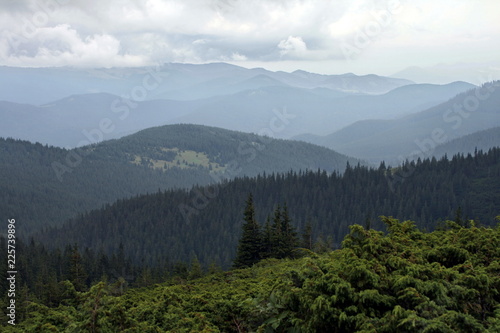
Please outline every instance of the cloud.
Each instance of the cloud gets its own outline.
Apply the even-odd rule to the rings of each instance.
[[[237,53],[239,52],[234,52],[231,56],[232,59],[230,60],[237,61],[245,61],[249,59],[244,55]]]
[[[492,59],[500,57],[500,33],[496,15],[500,10],[500,3],[496,0],[446,0],[438,1],[416,0],[410,2],[401,0],[339,0],[333,1],[311,0],[112,0],[1,0],[0,5],[0,65],[19,66],[140,66],[163,62],[189,62],[234,61],[240,63],[267,63],[299,61],[312,68],[317,61],[330,61],[333,68],[367,68],[382,61],[393,66],[426,65],[443,61],[447,57],[457,60],[461,53],[480,62],[487,54]],[[347,43],[356,47],[357,34],[369,32],[370,42],[360,49],[360,56],[347,64],[340,45]],[[380,23],[382,13],[390,13],[389,20]],[[402,50],[408,50],[409,57],[402,57]]]
[[[278,45],[280,52],[281,56],[294,58],[298,58],[298,59],[306,57],[307,53],[307,48],[306,44],[301,37],[290,36],[285,40],[281,40]]]
[[[2,62],[7,63],[12,66],[36,66],[42,64],[45,66],[74,66],[97,67],[128,66],[138,66],[143,65],[147,62],[139,56],[135,56],[121,53],[120,41],[108,34],[99,34],[89,35],[82,38],[77,31],[73,29],[68,25],[63,24],[52,27],[48,27],[36,28],[28,34],[11,34],[2,41]]]

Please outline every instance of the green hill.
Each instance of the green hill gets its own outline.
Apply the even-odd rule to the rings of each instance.
[[[59,225],[68,219],[88,210],[99,208],[118,199],[175,188],[189,188],[196,184],[204,185],[240,176],[255,176],[263,173],[284,172],[292,170],[320,169],[330,171],[343,171],[348,161],[354,164],[358,161],[327,149],[302,142],[279,140],[261,136],[208,127],[191,125],[172,125],[148,129],[126,137],[76,149],[68,150],[9,139],[0,139],[0,210],[10,218],[21,220],[21,234],[28,235],[49,225]]]

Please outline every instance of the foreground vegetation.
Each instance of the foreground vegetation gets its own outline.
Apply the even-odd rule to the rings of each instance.
[[[298,259],[266,259],[249,268],[215,273],[196,279],[179,278],[147,288],[124,290],[119,283],[98,282],[87,291],[77,291],[70,281],[61,283],[64,296],[57,305],[47,306],[33,299],[25,299],[19,311],[24,313],[24,320],[15,326],[3,327],[5,332],[252,332],[500,332],[500,228],[477,227],[472,220],[460,225],[449,220],[442,229],[427,233],[418,230],[413,222],[382,217],[388,231],[386,234],[357,225],[351,227],[339,250],[320,254],[300,249],[295,250],[305,256]],[[4,299],[2,308],[6,308]]]

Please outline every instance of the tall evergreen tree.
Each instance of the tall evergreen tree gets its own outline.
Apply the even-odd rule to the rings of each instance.
[[[273,256],[273,229],[270,220],[270,216],[268,216],[264,225],[264,227],[262,231],[262,248],[261,257],[262,259],[269,258]]]
[[[289,216],[287,204],[285,203],[283,207],[283,210],[281,214],[282,222],[281,222],[283,238],[283,249],[284,257],[294,257],[293,251],[298,247],[300,243],[297,232],[295,228],[292,224],[291,218]]]
[[[192,259],[189,273],[188,278],[191,280],[195,279],[200,278],[204,275],[203,269],[196,255],[194,255]]]
[[[239,243],[236,257],[233,264],[233,268],[242,268],[251,266],[256,263],[261,259],[262,243],[262,237],[259,225],[255,217],[255,211],[252,194],[250,193],[246,202],[246,207],[244,213],[244,223],[242,228],[243,230]]]
[[[272,242],[272,257],[280,259],[288,257],[293,257],[293,250],[299,246],[299,240],[295,228],[292,226],[290,216],[289,218],[288,209],[285,202],[283,209],[278,205],[274,212],[274,216],[272,229],[273,233]]]
[[[69,260],[69,266],[70,264],[69,271],[70,275],[69,277],[74,286],[77,291],[85,291],[87,283],[86,285],[87,274],[84,267],[81,256],[78,249],[78,246],[75,244],[71,249]]]
[[[273,223],[272,227],[271,248],[271,257],[276,258],[284,258],[283,247],[284,249],[284,238],[282,225],[281,208],[279,203],[274,212]]]
[[[306,224],[303,231],[302,232],[302,243],[301,245],[303,248],[311,250],[313,246],[312,233],[312,224],[310,220],[307,220]]]

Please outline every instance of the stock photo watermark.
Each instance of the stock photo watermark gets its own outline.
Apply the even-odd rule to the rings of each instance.
[[[189,225],[192,216],[199,214],[202,210],[206,208],[210,202],[218,196],[221,186],[224,186],[224,180],[232,179],[241,174],[243,170],[242,165],[251,163],[256,159],[260,152],[264,151],[269,143],[273,140],[273,136],[283,131],[290,123],[290,121],[296,118],[295,114],[288,113],[286,106],[281,109],[273,109],[272,112],[273,115],[269,121],[268,126],[260,129],[257,134],[259,142],[251,143],[245,142],[241,142],[237,148],[238,157],[228,162],[224,171],[219,173],[215,172],[210,173],[210,177],[214,180],[214,185],[193,189],[194,197],[191,199],[189,204],[180,204],[178,208],[185,222]]]
[[[50,17],[56,13],[58,9],[72,1],[70,0],[43,0],[35,2],[35,10],[30,14],[21,18],[19,23],[20,31],[14,32],[8,30],[4,32],[3,36],[7,41],[11,49],[14,53],[18,53],[21,48],[20,46],[36,36],[37,29],[45,27],[50,22]]]
[[[16,266],[16,219],[7,219],[7,226],[8,227],[7,234],[7,275],[6,279],[8,284],[7,287],[7,297],[8,301],[7,310],[8,324],[12,325],[16,325],[16,277],[17,273]]]
[[[349,61],[355,60],[361,53],[365,49],[386,29],[394,22],[394,16],[398,14],[401,10],[401,2],[398,0],[389,0],[386,4],[386,8],[381,10],[374,10],[370,12],[371,19],[365,23],[362,27],[357,30],[351,39],[345,40],[340,44],[340,48],[346,60]]]

